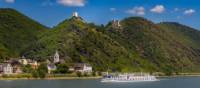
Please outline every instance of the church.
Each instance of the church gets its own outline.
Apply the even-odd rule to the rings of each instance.
[[[58,51],[56,51],[54,55],[54,59],[53,62],[56,63],[60,62],[60,57]]]

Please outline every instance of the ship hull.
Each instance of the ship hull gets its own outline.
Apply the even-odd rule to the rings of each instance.
[[[115,83],[126,82],[147,82],[160,81],[158,80],[101,80],[101,82],[106,83],[113,83],[111,82]]]

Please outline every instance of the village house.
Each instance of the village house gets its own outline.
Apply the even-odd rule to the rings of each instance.
[[[23,59],[21,59],[17,61],[23,65],[32,65],[30,66],[34,69],[37,69],[39,65],[39,63],[37,61],[29,59],[21,58]]]
[[[3,63],[0,63],[0,74],[3,73]]]
[[[56,65],[54,64],[48,64],[47,67],[49,75],[50,74],[57,69]]]
[[[21,66],[18,66],[14,68],[14,72],[15,74],[19,74],[23,73],[22,68],[21,70]]]
[[[92,66],[90,64],[86,63],[77,63],[75,64],[74,65],[74,66],[70,68],[69,67],[69,71],[79,72],[84,73],[91,73],[92,71]]]
[[[74,72],[75,71],[73,66],[71,66],[71,68],[70,66],[68,70],[71,72]]]
[[[10,63],[6,63],[4,64],[3,65],[3,74],[4,74],[8,75],[13,74],[13,68],[11,64]]]
[[[19,59],[19,62],[24,65],[27,65],[28,63],[27,59]]]
[[[33,60],[29,60],[28,62],[29,66],[30,64],[33,69],[37,69],[39,66],[40,65],[37,61]]]
[[[15,74],[19,74],[23,73],[22,69],[21,68],[22,64],[17,60],[12,60],[10,63],[13,69],[13,73]]]

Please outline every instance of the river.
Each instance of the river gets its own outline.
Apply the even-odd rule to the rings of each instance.
[[[130,83],[102,83],[101,84],[100,79],[76,80],[0,80],[0,88],[200,88],[200,77],[173,77],[169,78],[161,78],[160,81],[152,82],[148,82]]]

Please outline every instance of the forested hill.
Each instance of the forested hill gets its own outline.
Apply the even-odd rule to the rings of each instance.
[[[5,8],[1,8],[0,11],[0,58],[18,57],[25,48],[34,42],[36,42],[37,41],[40,34],[46,31],[46,27],[33,20],[26,16],[13,9]]]
[[[33,34],[36,38],[36,42],[28,42],[25,47],[19,46],[24,50],[19,54],[29,58],[36,59],[40,61],[43,61],[53,56],[56,50],[58,50],[61,58],[65,60],[68,64],[76,62],[84,62],[89,63],[93,66],[95,70],[106,71],[108,70],[113,71],[121,71],[125,72],[136,71],[144,71],[153,72],[157,71],[168,72],[189,72],[200,71],[200,32],[197,30],[187,26],[176,23],[169,22],[165,22],[156,24],[144,18],[138,17],[132,17],[126,18],[120,21],[120,26],[113,25],[113,22],[111,22],[105,26],[98,26],[92,23],[88,23],[84,21],[81,17],[71,17],[65,20],[47,32],[43,32],[43,28],[45,31],[45,27],[39,26],[40,31],[36,31],[41,33],[39,40],[37,35]],[[6,42],[1,50],[1,53],[11,53],[6,51],[6,49],[13,48],[9,46],[5,47]],[[15,34],[10,34],[10,36],[14,36],[13,38],[20,36]],[[17,45],[18,44],[24,43],[16,41]],[[35,27],[39,27],[37,25],[32,27],[33,30]],[[26,40],[25,38],[20,41]],[[30,37],[30,34],[26,35]],[[9,41],[10,39],[6,40]]]

